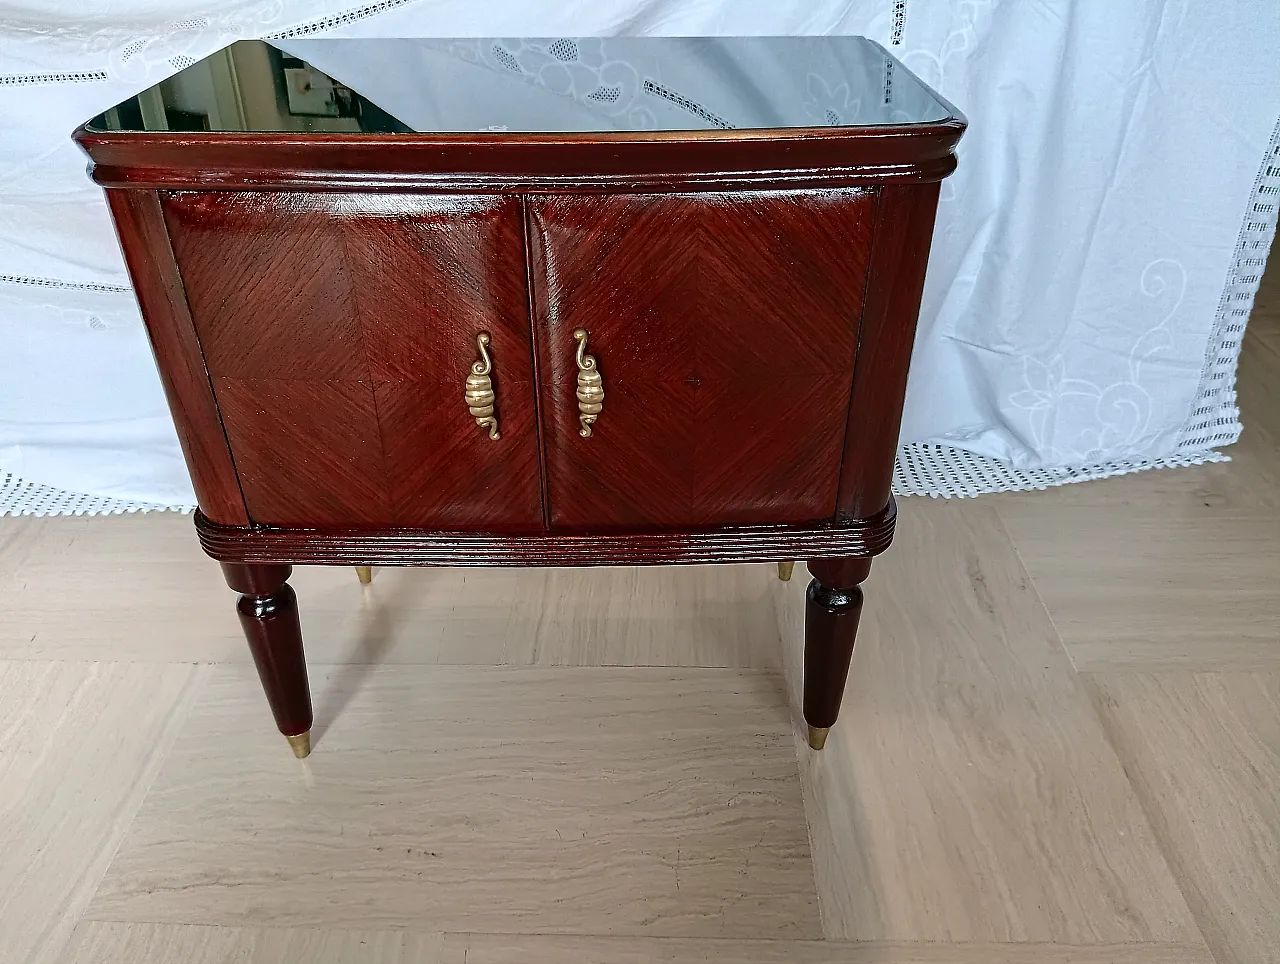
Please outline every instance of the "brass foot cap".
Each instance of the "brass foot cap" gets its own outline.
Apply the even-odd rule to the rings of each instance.
[[[810,747],[814,750],[822,750],[825,744],[829,731],[829,727],[815,727],[809,724],[808,729],[808,742]]]
[[[777,563],[778,578],[783,581],[789,581],[791,580],[795,564],[794,560],[793,561],[781,562]]]
[[[308,757],[311,751],[311,741],[309,731],[303,733],[286,737],[296,757],[300,759]]]
[[[354,566],[359,580],[362,585],[367,585],[371,584],[372,576],[371,566]]]

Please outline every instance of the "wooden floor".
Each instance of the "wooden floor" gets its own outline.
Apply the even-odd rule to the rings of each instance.
[[[273,729],[217,568],[200,554],[186,517],[0,519],[0,964],[142,964],[323,962],[514,964],[739,962],[743,964],[1218,964],[1280,961],[1280,395],[1280,293],[1261,295],[1240,369],[1246,435],[1228,463],[969,501],[903,500],[896,544],[875,566],[842,719],[821,755],[807,749],[796,716],[804,578],[780,584],[770,566],[544,571],[379,570],[366,590],[344,569],[296,572],[317,710],[314,756],[299,764]]]

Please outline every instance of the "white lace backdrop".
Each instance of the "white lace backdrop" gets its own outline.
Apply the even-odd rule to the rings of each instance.
[[[876,39],[966,112],[972,125],[961,144],[959,172],[944,184],[899,455],[898,492],[951,495],[1040,486],[1210,459],[1240,434],[1233,384],[1239,346],[1280,206],[1280,4],[1243,0],[1049,0],[1034,4],[1010,0],[544,0],[390,0],[358,6],[338,0],[81,0],[70,13],[60,0],[29,0],[0,18],[0,512],[91,512],[190,506],[193,499],[104,204],[68,134],[77,123],[238,38],[265,37],[286,45],[319,36],[569,36],[857,33]],[[848,92],[813,79],[807,95],[817,116],[846,109]],[[538,84],[546,67],[579,55],[565,44],[546,56],[535,51],[513,67]]]

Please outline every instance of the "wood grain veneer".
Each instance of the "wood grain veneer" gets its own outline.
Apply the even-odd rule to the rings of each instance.
[[[651,529],[819,520],[832,516],[871,238],[873,191],[828,191],[548,197],[529,202],[537,346],[544,390],[544,419],[550,524],[557,529]],[[607,401],[590,439],[579,437],[574,331],[584,327],[603,378]]]

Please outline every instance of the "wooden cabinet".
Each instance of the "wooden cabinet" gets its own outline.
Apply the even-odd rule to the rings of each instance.
[[[449,126],[415,133],[338,82],[320,120],[294,114],[275,88],[254,101],[280,108],[267,130],[131,130],[122,118],[155,117],[168,88],[152,91],[149,114],[124,104],[76,132],[106,190],[199,502],[196,527],[204,549],[222,564],[279,727],[305,755],[311,710],[295,599],[287,583],[292,564],[415,565],[587,565],[746,562],[808,562],[804,710],[816,748],[838,713],[871,559],[889,545],[896,513],[889,485],[940,180],[952,171],[964,119],[873,43],[850,37],[616,40],[634,65],[652,60],[666,77],[646,103],[624,104],[622,87],[545,92],[553,120],[580,109],[577,127],[539,126],[523,106],[502,125],[508,102],[528,105],[544,75],[526,75],[520,58],[466,59],[466,45],[430,45],[433,76],[405,94],[412,107],[434,90],[466,90],[476,112]],[[712,110],[674,89],[680,74],[745,83],[728,65],[748,60],[769,67],[755,106]],[[849,97],[821,113],[833,127],[809,127],[813,70],[839,75]],[[563,42],[542,53],[568,57],[578,48]],[[494,86],[490,101],[474,88],[487,76]],[[186,123],[195,115],[189,102],[172,116]],[[426,108],[464,111],[448,98]]]

